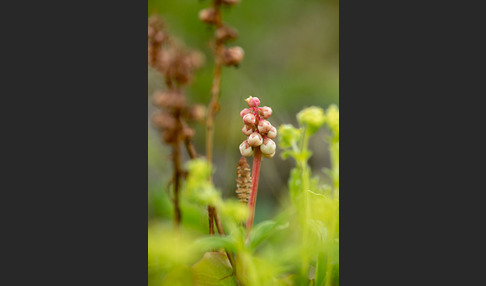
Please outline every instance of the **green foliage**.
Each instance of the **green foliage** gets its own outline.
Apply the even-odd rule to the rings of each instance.
[[[339,160],[339,111],[337,106],[332,105],[326,111],[318,107],[307,108],[298,113],[297,118],[300,125],[300,129],[295,128],[287,125],[281,126],[279,130],[284,132],[286,138],[280,141],[280,146],[284,151],[281,156],[285,159],[291,156],[296,162],[296,167],[291,172],[289,182],[289,188],[291,200],[295,208],[302,235],[300,249],[301,272],[296,277],[296,281],[305,281],[309,271],[314,272],[311,278],[315,285],[334,285],[339,284]],[[308,148],[309,138],[319,130],[326,123],[331,134],[329,138],[332,168],[326,172],[331,178],[332,186],[325,185],[319,186],[319,182],[317,177],[312,178],[308,160],[311,154]],[[302,132],[294,132],[298,129]]]
[[[236,113],[243,108],[242,100],[251,94],[271,102],[277,124],[291,122],[302,106],[338,104],[339,87],[338,34],[338,1],[293,1],[287,0],[242,1],[235,8],[223,9],[224,22],[239,30],[240,37],[230,44],[243,47],[246,55],[239,69],[224,69],[220,102],[221,107],[215,127],[214,161],[219,169],[212,175],[218,189],[208,180],[212,171],[204,160],[193,161],[185,168],[188,172],[181,189],[182,225],[176,232],[170,223],[173,215],[171,184],[172,166],[164,160],[170,155],[170,149],[160,145],[157,133],[149,131],[149,221],[167,221],[165,225],[149,223],[149,285],[234,285],[236,272],[242,285],[339,285],[339,109],[331,105],[324,113],[319,107],[300,112],[297,128],[288,124],[280,126],[278,139],[282,158],[293,158],[297,165],[287,174],[288,168],[277,156],[270,160],[265,160],[261,169],[278,175],[270,181],[267,173],[261,182],[257,207],[257,217],[270,220],[256,223],[248,238],[243,223],[246,219],[248,209],[237,201],[222,199],[234,193],[234,170],[240,154],[235,148],[240,142],[241,119]],[[191,102],[207,104],[209,91],[213,78],[214,58],[208,42],[215,32],[198,20],[198,12],[211,4],[207,1],[182,0],[178,1],[148,0],[148,15],[156,12],[165,19],[169,33],[186,43],[188,47],[200,49],[206,56],[206,63],[186,91]],[[321,160],[327,156],[318,150],[309,150],[308,144],[311,134],[318,140],[329,142],[331,167],[320,175],[328,174],[329,180],[325,185],[307,163],[310,158]],[[226,232],[226,236],[208,236],[207,204],[216,206]],[[193,139],[197,152],[204,152],[205,126],[195,125],[196,134]],[[165,84],[153,70],[149,70],[149,98],[155,89],[163,89]],[[232,271],[223,249],[230,251],[235,255],[236,271]],[[288,182],[289,199],[275,200],[273,195],[286,194]],[[317,131],[326,125],[330,135],[322,138]],[[316,26],[321,27],[320,32],[316,37]],[[153,107],[149,102],[149,115]]]
[[[249,248],[253,250],[257,248],[263,241],[267,239],[276,232],[280,230],[282,230],[288,228],[288,223],[285,225],[280,225],[276,222],[271,220],[267,221],[265,221],[258,224],[252,231],[250,235],[249,246]]]
[[[296,145],[300,139],[302,131],[298,129],[289,124],[285,124],[280,126],[278,131],[280,143],[280,147],[285,148],[290,148]]]
[[[192,267],[192,272],[194,279],[194,285],[199,286],[231,286],[236,285],[235,279],[233,275],[233,269],[229,263],[226,255],[222,253],[216,252],[209,252],[205,253],[204,257]]]
[[[248,216],[247,206],[235,200],[223,200],[220,190],[216,189],[210,179],[212,169],[205,159],[193,159],[187,165],[188,174],[181,193],[184,209],[200,209],[199,214],[207,219],[206,206],[210,204],[216,207],[227,232],[225,236],[214,235],[210,236],[183,228],[178,231],[164,225],[150,225],[149,230],[149,285],[236,285],[237,281],[242,285],[262,286],[267,285],[311,285],[328,286],[339,285],[339,109],[335,106],[330,106],[326,111],[316,107],[304,110],[298,115],[300,124],[299,128],[284,124],[279,128],[280,142],[284,157],[294,159],[296,164],[290,173],[288,184],[291,205],[285,206],[273,220],[269,220],[256,224],[249,235],[242,224]],[[330,183],[322,183],[317,176],[313,176],[308,161],[312,153],[308,148],[309,138],[325,125],[330,133],[326,138],[329,143],[332,166],[326,172],[330,178]],[[234,255],[234,268],[228,259],[225,250]],[[317,119],[311,117],[315,115],[321,117]]]

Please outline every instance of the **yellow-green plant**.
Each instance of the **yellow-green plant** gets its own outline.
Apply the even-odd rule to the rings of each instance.
[[[297,282],[303,283],[312,269],[314,273],[311,277],[314,281],[314,285],[335,285],[339,283],[339,109],[333,104],[326,111],[318,107],[310,107],[303,110],[297,115],[299,128],[288,125],[283,125],[279,128],[280,140],[280,146],[284,151],[281,156],[285,159],[291,156],[296,162],[296,167],[291,172],[289,183],[289,189],[292,202],[295,208],[302,236],[300,238],[300,272],[297,276]],[[318,177],[312,177],[308,161],[312,154],[308,147],[309,140],[323,125],[327,125],[331,134],[327,138],[330,145],[331,169],[327,171],[332,183],[320,185]]]
[[[182,228],[178,233],[167,227],[163,228],[152,226],[149,230],[149,276],[155,281],[162,281],[162,285],[249,285],[253,286],[278,285],[315,285],[324,286],[339,285],[339,109],[335,106],[331,106],[325,111],[317,106],[305,109],[297,115],[299,126],[283,125],[279,128],[279,145],[282,150],[282,157],[295,159],[296,165],[290,173],[289,186],[290,206],[282,206],[281,211],[271,220],[264,221],[254,226],[250,233],[244,225],[249,213],[248,206],[236,200],[224,200],[220,192],[209,179],[213,171],[211,165],[204,159],[191,160],[187,165],[188,174],[181,193],[183,203],[198,207],[203,215],[206,205],[212,205],[218,209],[226,235],[207,235]],[[326,172],[330,179],[325,183],[319,181],[318,176],[313,176],[311,169],[307,162],[312,153],[308,146],[309,140],[321,140],[325,138],[312,138],[325,125],[328,130],[326,139],[329,143],[332,167]]]

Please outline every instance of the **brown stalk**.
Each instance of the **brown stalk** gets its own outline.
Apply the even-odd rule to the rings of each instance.
[[[219,111],[219,101],[221,82],[221,73],[223,62],[222,58],[224,50],[224,44],[221,40],[216,40],[215,53],[215,66],[213,76],[213,80],[211,90],[211,100],[208,107],[208,114],[206,124],[206,129],[207,133],[206,138],[206,154],[208,162],[211,164],[212,162],[213,140],[214,136],[214,118],[215,114]],[[215,25],[217,29],[222,26],[220,7],[219,1],[215,0],[213,3],[213,7],[215,14]]]
[[[181,211],[179,205],[179,197],[180,181],[182,173],[180,159],[180,155],[179,144],[178,142],[173,145],[173,154],[172,156],[174,168],[174,223],[176,227],[177,228],[178,228],[181,222]]]

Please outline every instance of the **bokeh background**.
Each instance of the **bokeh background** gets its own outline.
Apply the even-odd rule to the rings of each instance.
[[[259,97],[263,106],[270,106],[274,110],[270,121],[277,128],[282,124],[292,124],[297,126],[296,114],[305,107],[316,105],[325,109],[331,104],[339,104],[339,0],[242,0],[240,4],[223,10],[223,21],[239,31],[239,39],[229,44],[240,46],[245,50],[245,58],[238,68],[223,68],[221,96],[221,109],[215,118],[214,183],[222,192],[224,198],[235,197],[237,163],[240,157],[238,146],[245,138],[241,131],[243,125],[239,112],[248,105],[244,101],[249,95]],[[198,20],[199,11],[209,6],[211,1],[185,0],[148,0],[148,16],[159,13],[165,21],[170,34],[184,42],[186,46],[203,52],[206,57],[205,66],[197,72],[193,82],[185,92],[191,102],[207,105],[210,100],[210,90],[214,65],[209,42],[214,32],[210,27]],[[149,221],[172,220],[172,208],[166,188],[173,172],[170,158],[170,148],[162,143],[156,130],[151,126],[150,118],[155,110],[151,103],[151,96],[156,89],[165,89],[164,82],[159,74],[148,68],[148,188]],[[255,222],[271,219],[288,194],[287,183],[289,172],[294,163],[291,159],[283,160],[277,147],[277,155],[272,159],[263,159],[260,180]],[[328,148],[323,139],[327,130],[322,130],[309,142],[313,155],[309,162],[315,174],[327,181],[323,169],[330,166]],[[207,214],[182,203],[183,223],[187,226],[207,232]],[[205,154],[205,127],[196,124],[194,141],[198,154]],[[184,150],[184,160],[189,159]]]

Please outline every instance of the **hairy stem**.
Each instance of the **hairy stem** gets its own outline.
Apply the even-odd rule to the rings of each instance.
[[[255,148],[254,155],[252,171],[252,187],[249,201],[248,205],[249,207],[249,216],[246,224],[247,232],[247,234],[248,238],[253,225],[255,209],[257,194],[258,189],[259,177],[261,162],[261,152],[259,147]]]

